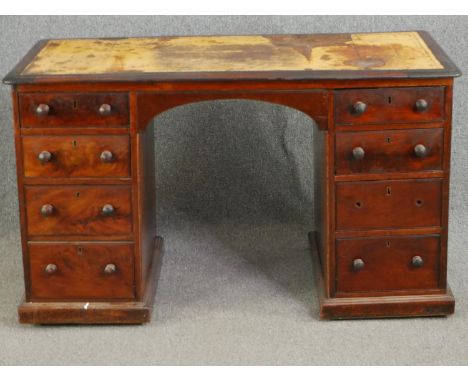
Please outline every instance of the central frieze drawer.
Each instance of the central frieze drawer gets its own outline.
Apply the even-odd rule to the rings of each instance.
[[[130,186],[101,186],[25,186],[26,211],[28,235],[123,235],[132,233],[131,192]]]
[[[341,292],[355,292],[415,289],[433,289],[438,288],[439,270],[440,236],[436,235],[429,235],[425,236],[394,236],[382,237],[337,239],[336,244],[336,291]]]
[[[130,177],[130,152],[129,137],[122,135],[114,136],[26,136],[22,138],[24,171],[25,177]]]
[[[29,266],[30,270],[32,296],[36,299],[111,299],[115,298],[129,299],[134,297],[134,280],[133,245],[121,243],[78,243],[74,244],[64,243],[29,243],[28,247],[30,256]]]
[[[372,173],[416,171],[441,170],[443,153],[443,129],[435,128],[433,129],[394,130],[359,132],[345,132],[336,134],[336,141],[335,162],[336,174]]]
[[[21,127],[25,128],[46,127],[110,127],[127,126],[129,123],[129,101],[127,93],[24,93],[19,95],[19,104],[21,123]]]
[[[420,180],[367,181],[355,182],[340,182],[336,184],[336,225],[338,230],[396,228],[407,228],[437,226],[441,226],[442,179],[424,179]]]
[[[444,117],[444,87],[416,87],[412,88],[391,88],[339,90],[335,92],[335,123],[344,125],[357,124],[392,123],[419,122],[441,121]]]

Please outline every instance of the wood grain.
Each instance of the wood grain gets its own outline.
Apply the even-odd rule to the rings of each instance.
[[[399,180],[377,181],[341,182],[336,184],[336,220],[337,230],[362,229],[397,228],[441,226],[442,181],[439,179],[424,179],[422,180]]]
[[[335,161],[336,175],[349,174],[407,172],[416,171],[421,173],[425,171],[442,169],[443,147],[443,129],[416,129],[412,130],[394,130],[336,133],[336,140]],[[418,157],[414,150],[416,145],[424,145],[427,150],[426,156]],[[353,158],[353,149],[357,147],[361,147],[365,153],[362,159]]]
[[[83,300],[133,299],[134,295],[134,281],[133,248],[131,244],[109,243],[96,243],[78,242],[73,244],[53,243],[38,243],[31,242],[29,245],[31,274],[32,296],[35,301],[52,300],[58,301],[63,300]],[[112,264],[116,266],[116,271],[112,274],[106,274],[104,270],[107,264]],[[50,274],[46,273],[45,268],[49,264],[57,265],[57,272]]]
[[[440,252],[440,238],[437,234],[430,236],[390,236],[366,238],[338,239],[336,243],[336,257],[337,261],[336,274],[336,292],[353,292],[418,289],[438,289],[438,260]],[[414,256],[420,256],[425,263],[419,268],[413,267],[411,261]],[[363,259],[365,266],[360,270],[353,270],[353,263],[354,259]]]
[[[117,235],[127,234],[132,232],[131,188],[127,186],[93,186],[78,185],[74,186],[25,186],[25,193],[27,220],[27,231],[29,236],[43,235]],[[112,204],[116,211],[110,216],[103,216],[101,209],[106,204]],[[54,210],[51,216],[42,216],[41,207],[46,204],[51,204]]]
[[[424,122],[430,122],[443,120],[444,114],[444,93],[445,89],[442,87],[410,88],[364,89],[345,90],[337,91],[335,101],[335,116],[337,124],[367,124],[382,123],[386,124],[393,123]],[[365,112],[359,115],[353,113],[353,105],[357,102],[364,102],[367,106]],[[428,105],[428,110],[421,112],[415,110],[416,100],[423,99],[427,101]]]
[[[19,102],[21,118],[21,125],[23,128],[52,127],[69,126],[74,127],[83,127],[98,126],[115,127],[129,125],[128,95],[125,93],[27,93],[19,95]],[[41,104],[45,104],[49,106],[50,110],[47,115],[41,116],[37,115],[36,108]],[[111,106],[111,111],[109,115],[101,115],[98,110],[102,104],[107,104]]]
[[[128,136],[98,136],[69,135],[65,136],[27,136],[22,138],[24,177],[57,177],[68,178],[81,177],[104,178],[124,178],[130,176],[130,145]],[[49,162],[43,163],[37,158],[42,151],[48,151],[53,156]],[[103,162],[100,157],[103,151],[110,151],[113,159],[109,162]]]

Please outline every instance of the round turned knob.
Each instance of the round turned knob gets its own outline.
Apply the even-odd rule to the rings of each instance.
[[[104,273],[108,274],[112,274],[116,272],[117,268],[116,265],[111,263],[112,264],[107,264],[104,269]]]
[[[41,163],[45,163],[50,162],[50,161],[52,158],[52,154],[48,151],[43,151],[38,154],[38,159]]]
[[[101,212],[103,216],[110,216],[114,213],[115,209],[114,209],[113,205],[109,204],[105,204],[102,208]]]
[[[106,116],[110,114],[112,110],[112,109],[111,105],[107,104],[102,104],[99,108],[99,114],[103,116]]]
[[[52,274],[56,272],[57,272],[58,268],[57,265],[53,264],[48,264],[44,269],[44,271],[48,274]]]
[[[417,157],[422,158],[427,156],[428,151],[426,147],[422,144],[417,144],[414,148],[414,152]]]
[[[424,263],[424,262],[421,256],[414,256],[411,261],[413,267],[417,268],[421,267]]]
[[[41,208],[41,210],[40,211],[43,216],[50,216],[54,212],[54,208],[53,205],[49,204],[44,204]]]
[[[354,159],[359,160],[363,159],[365,155],[365,150],[361,147],[358,146],[358,147],[353,148],[352,153]]]
[[[359,258],[353,260],[353,268],[355,271],[359,271],[359,270],[363,269],[365,264],[363,260]]]
[[[367,105],[363,102],[359,101],[355,103],[354,103],[352,107],[352,114],[357,115],[357,116],[361,115],[366,111],[367,107]]]
[[[424,99],[418,99],[415,104],[415,110],[418,112],[423,112],[427,110],[429,105],[428,106],[428,102]]]
[[[109,163],[112,162],[113,158],[113,156],[112,152],[108,150],[103,150],[105,151],[102,151],[100,156],[100,160],[105,163]]]
[[[37,106],[36,110],[36,114],[39,116],[44,116],[50,113],[50,107],[46,104],[41,104]]]

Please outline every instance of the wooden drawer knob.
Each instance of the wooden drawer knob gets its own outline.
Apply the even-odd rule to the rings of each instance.
[[[365,150],[361,147],[358,146],[358,147],[353,148],[352,153],[354,159],[359,160],[363,159],[365,155]]]
[[[106,204],[102,207],[101,212],[103,216],[111,216],[114,212],[115,210],[113,205],[109,204]]]
[[[99,108],[98,110],[100,115],[105,116],[111,115],[112,109],[111,105],[107,104],[102,104]]]
[[[411,262],[413,267],[418,268],[422,267],[424,263],[424,262],[421,256],[414,256]]]
[[[422,144],[417,144],[414,148],[414,152],[417,157],[422,158],[426,157],[428,152],[427,148]]]
[[[115,273],[117,269],[116,265],[111,263],[112,264],[107,264],[104,269],[104,273],[107,274],[113,274]]]
[[[43,116],[48,115],[50,111],[50,107],[46,104],[41,104],[37,106],[36,110],[36,114],[39,116]]]
[[[359,101],[355,103],[354,103],[351,110],[352,114],[357,116],[361,115],[366,111],[367,107],[367,105],[363,102]]]
[[[48,264],[44,269],[44,270],[47,274],[51,274],[56,273],[58,269],[57,265],[53,264]]]
[[[51,161],[52,157],[52,154],[48,151],[43,151],[39,153],[37,159],[43,164]]]
[[[108,150],[105,150],[101,152],[100,159],[103,163],[108,163],[112,162],[113,158],[113,154],[112,152]]]
[[[353,260],[353,270],[358,271],[364,268],[365,264],[363,260],[359,258]]]
[[[41,210],[40,211],[42,215],[46,217],[52,215],[54,211],[54,209],[53,205],[49,204],[44,204],[41,208]]]
[[[418,112],[424,112],[428,110],[428,102],[424,99],[418,99],[415,103],[415,110]]]

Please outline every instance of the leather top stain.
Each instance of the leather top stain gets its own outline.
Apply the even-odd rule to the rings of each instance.
[[[442,65],[436,58],[417,32],[393,32],[389,33],[297,35],[217,36],[169,37],[139,38],[50,40],[23,71],[21,75],[68,75],[121,73],[216,72],[332,70],[410,70],[443,69]]]

